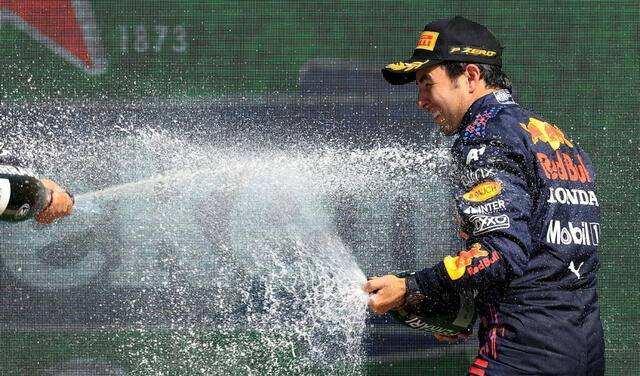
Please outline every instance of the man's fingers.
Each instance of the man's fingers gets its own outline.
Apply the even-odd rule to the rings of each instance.
[[[375,292],[381,288],[384,284],[380,279],[379,277],[372,277],[364,284],[363,289],[366,292],[370,293]]]
[[[382,314],[386,313],[389,309],[393,308],[393,305],[383,298],[381,298],[378,294],[374,294],[369,297],[368,305],[371,310],[377,314]]]
[[[387,275],[370,279],[363,287],[363,290],[371,294],[369,301],[369,308],[376,313],[381,314],[385,313],[391,309],[402,305],[404,297],[406,291],[404,279],[401,279],[393,275]]]
[[[378,277],[372,277],[365,283],[363,287],[364,291],[371,294],[368,301],[368,305],[371,310],[376,313],[379,314],[385,313],[386,311],[383,304],[381,304],[381,298],[378,294],[380,289],[384,288],[384,282]]]
[[[380,314],[378,300],[375,294],[369,297],[368,302],[369,309],[370,309],[374,312]]]
[[[54,182],[48,179],[44,178],[41,181],[43,185],[49,189],[51,196],[51,201],[46,209],[37,215],[34,219],[38,222],[48,224],[52,223],[58,218],[71,215],[74,203],[70,194],[61,188]]]

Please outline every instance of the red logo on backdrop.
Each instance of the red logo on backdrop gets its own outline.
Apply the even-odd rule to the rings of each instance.
[[[106,71],[107,63],[90,1],[86,0],[0,0],[0,23],[8,22],[12,24],[89,74],[100,74]]]

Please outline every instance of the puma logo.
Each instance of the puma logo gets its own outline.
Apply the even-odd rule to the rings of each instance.
[[[568,268],[568,269],[576,275],[579,280],[581,276],[579,272],[580,268],[583,266],[584,262],[580,263],[580,265],[576,268],[573,261],[572,260]]]

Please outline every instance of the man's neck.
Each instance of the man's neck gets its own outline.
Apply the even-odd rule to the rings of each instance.
[[[477,100],[487,95],[500,90],[501,89],[483,87],[485,88],[479,89],[476,94],[475,92],[472,96],[473,99],[471,101],[470,106]]]

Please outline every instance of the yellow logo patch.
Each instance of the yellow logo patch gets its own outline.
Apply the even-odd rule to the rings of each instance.
[[[501,184],[494,181],[490,181],[479,184],[475,186],[468,192],[463,195],[464,199],[471,202],[481,202],[496,196],[501,193]]]
[[[532,142],[535,144],[539,141],[549,144],[553,150],[557,150],[562,144],[564,144],[573,149],[573,144],[567,139],[562,131],[558,127],[534,118],[529,118],[529,122],[527,125],[520,123],[521,127],[530,133]]]
[[[421,34],[417,44],[416,49],[423,49],[431,51],[433,51],[439,34],[438,32],[426,31],[422,33]]]
[[[457,280],[463,276],[467,267],[470,266],[474,258],[484,257],[489,256],[489,251],[483,250],[480,243],[474,243],[469,251],[462,251],[458,253],[458,256],[454,257],[450,256],[446,256],[443,261],[449,277],[453,280]]]
[[[429,62],[429,60],[425,60],[427,61],[408,63],[401,62],[389,64],[385,68],[390,69],[396,71],[404,71],[409,72],[415,70],[419,68],[423,65]]]

